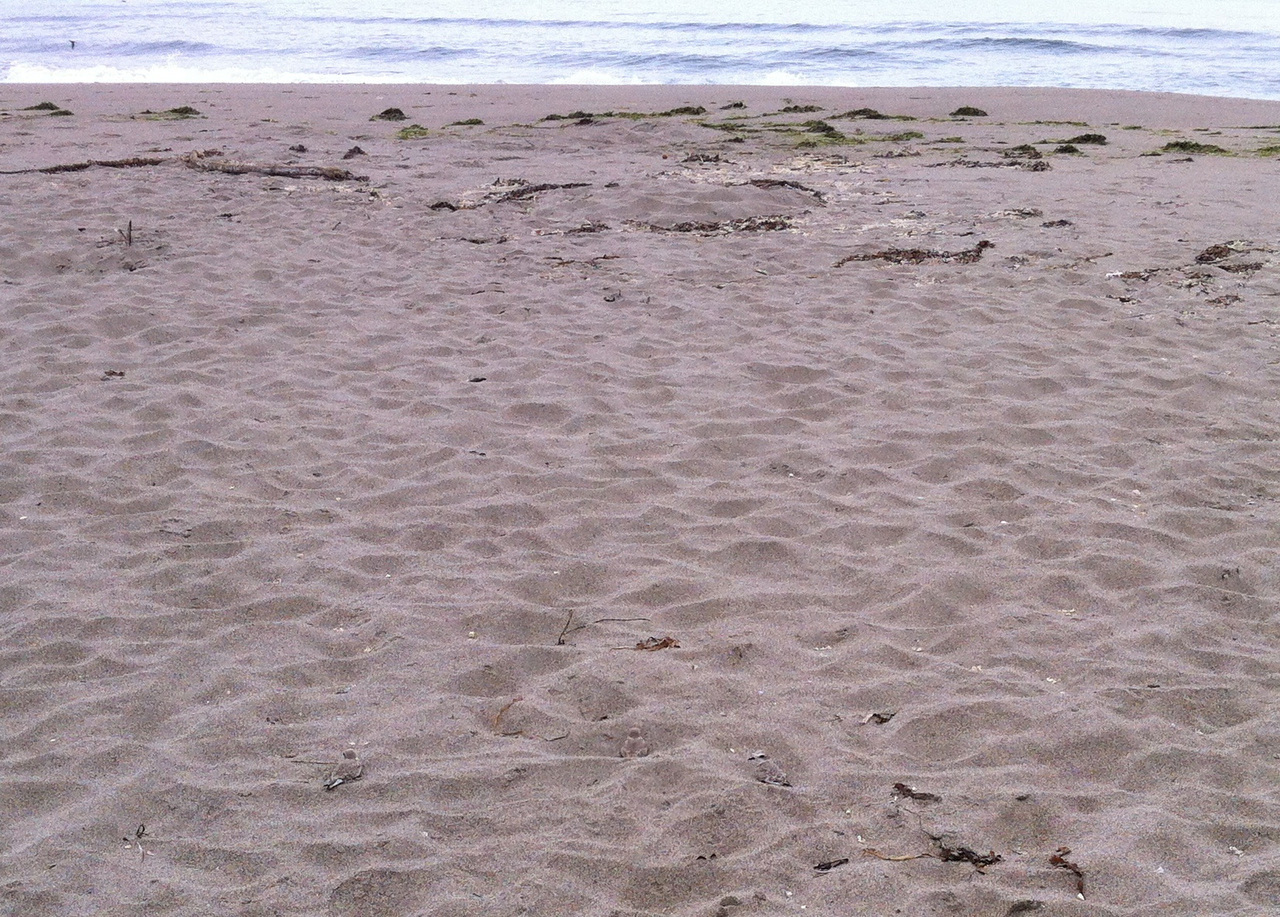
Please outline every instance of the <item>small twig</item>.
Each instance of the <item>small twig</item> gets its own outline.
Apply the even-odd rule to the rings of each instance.
[[[132,242],[132,221],[130,220],[127,225],[126,236],[126,246],[131,248]]]
[[[556,645],[560,646],[565,644],[564,639],[573,620],[574,613],[571,609],[563,627],[556,641]]]
[[[905,855],[891,855],[885,854],[873,848],[864,848],[862,852],[864,856],[872,856],[884,860],[894,862],[899,862],[922,858],[932,858],[934,855],[930,853],[925,853]]]
[[[631,618],[602,618],[595,621],[592,623],[596,624],[608,622],[626,622],[647,621],[652,619],[646,617],[635,617]]]

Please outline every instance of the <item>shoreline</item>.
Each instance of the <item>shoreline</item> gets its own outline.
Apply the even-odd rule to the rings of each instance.
[[[1279,904],[1277,679],[1280,486],[1274,460],[1280,346],[1280,102],[1086,90],[915,88],[7,84],[0,88],[0,354],[0,612],[2,902],[25,914],[190,917],[216,911],[283,915],[667,914],[685,917],[953,911],[992,916],[1260,913]]]

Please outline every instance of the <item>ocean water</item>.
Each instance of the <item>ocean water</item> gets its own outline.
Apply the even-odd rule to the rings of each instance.
[[[802,3],[767,0],[651,0],[644,2],[569,0],[368,0],[50,0],[44,4],[0,0],[0,82],[184,82],[657,83],[877,86],[890,85],[1029,85],[1187,92],[1211,95],[1280,99],[1280,0],[1076,0],[1072,3],[1001,0],[812,0]]]

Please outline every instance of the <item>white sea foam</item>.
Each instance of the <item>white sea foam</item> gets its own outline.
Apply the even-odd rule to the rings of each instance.
[[[1172,0],[1156,8],[1143,0],[1081,0],[1066,6],[1011,0],[905,0],[891,5],[831,0],[784,6],[773,0],[653,0],[640,12],[623,0],[548,0],[515,9],[507,0],[376,0],[354,6],[345,0],[208,0],[198,5],[142,0],[115,5],[68,0],[53,11],[34,7],[7,17],[0,35],[0,82],[540,83],[635,84],[689,83],[783,85],[1030,85],[1172,91],[1280,99],[1280,2],[1249,0]]]

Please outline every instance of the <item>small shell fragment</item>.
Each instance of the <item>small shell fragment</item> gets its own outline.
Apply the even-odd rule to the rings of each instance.
[[[643,737],[640,729],[636,727],[629,728],[627,737],[623,742],[620,749],[620,757],[627,758],[645,757],[651,753],[651,747]]]

